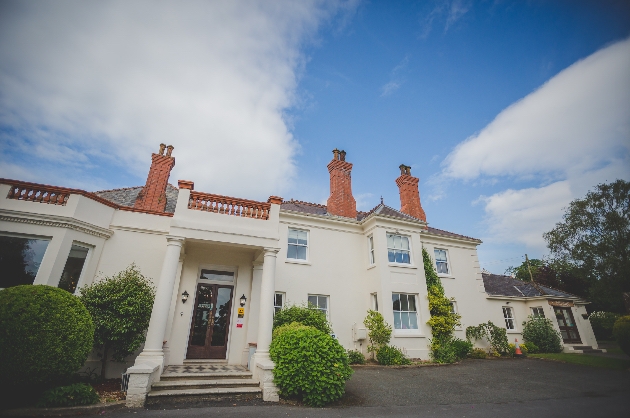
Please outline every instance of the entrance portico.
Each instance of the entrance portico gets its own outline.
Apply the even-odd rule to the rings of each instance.
[[[167,245],[144,349],[128,372],[131,376],[127,396],[127,405],[136,406],[143,402],[153,383],[158,382],[165,367],[169,365],[182,365],[185,359],[220,359],[231,365],[250,365],[254,378],[261,381],[264,400],[277,400],[277,392],[270,379],[273,364],[269,358],[269,347],[271,340],[275,283],[276,255],[279,250],[278,234],[279,198],[272,203],[258,204],[266,215],[257,217],[241,215],[254,212],[244,205],[238,215],[231,209],[238,202],[230,202],[231,206],[213,210],[220,205],[211,202],[216,196],[197,193],[191,197],[191,190],[180,188],[176,210],[172,220]],[[249,358],[251,345],[258,345],[254,358]],[[241,295],[248,301],[239,313]],[[198,209],[200,199],[204,201],[202,209]]]

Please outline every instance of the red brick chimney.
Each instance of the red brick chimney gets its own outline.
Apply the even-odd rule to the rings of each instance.
[[[352,194],[351,185],[351,176],[352,164],[345,161],[346,152],[335,149],[333,152],[333,160],[327,165],[330,175],[330,196],[327,202],[327,211],[331,214],[356,219],[357,215],[356,206],[356,202]]]
[[[401,204],[401,212],[419,219],[426,222],[426,215],[421,205],[418,186],[419,178],[411,176],[411,167],[402,164],[399,167],[401,171],[401,175],[395,180],[399,188]]]
[[[160,144],[159,154],[152,153],[152,162],[146,184],[138,196],[135,202],[134,207],[138,209],[160,212],[164,212],[166,204],[166,189],[170,173],[175,164],[175,158],[170,155],[174,148],[171,144],[168,147],[164,144]],[[165,156],[164,154],[165,148],[167,151]]]

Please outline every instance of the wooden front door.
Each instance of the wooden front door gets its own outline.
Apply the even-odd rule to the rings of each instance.
[[[195,300],[195,304],[189,339],[187,354],[187,359],[226,359],[228,336],[233,294],[233,286],[210,284],[198,284]]]
[[[581,339],[570,308],[564,307],[554,307],[555,314],[564,343],[581,343]]]

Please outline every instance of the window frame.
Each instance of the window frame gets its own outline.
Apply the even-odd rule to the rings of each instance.
[[[310,231],[306,229],[295,228],[289,227],[287,230],[287,244],[286,261],[290,263],[303,263],[301,264],[309,263],[309,259],[310,253],[309,249],[310,235]],[[290,235],[291,231],[303,232],[306,233],[306,244],[289,243]],[[289,257],[289,248],[292,246],[301,247],[305,247],[305,258],[303,259],[299,258],[295,258]]]
[[[375,251],[374,242],[374,236],[370,235],[366,238],[368,238],[368,257],[369,265],[373,267],[376,263]]]
[[[286,293],[284,292],[274,292],[274,302],[273,300],[274,306],[274,316],[280,310],[281,310],[286,302]],[[276,304],[278,295],[282,298],[281,305]]]
[[[42,255],[34,275],[33,282],[31,285],[42,284],[38,282],[38,276],[41,270],[41,266],[44,262],[49,251],[50,245],[52,241],[53,237],[46,235],[39,235],[29,234],[15,233],[8,231],[0,231],[0,237],[15,238],[19,239],[32,240],[46,241],[47,243]],[[7,289],[0,286],[0,290]]]
[[[507,332],[513,332],[517,331],[516,324],[516,320],[513,307],[507,306],[502,306],[502,309],[504,321]],[[506,316],[506,311],[507,311],[512,315],[510,316]],[[509,321],[513,321],[511,323],[511,329]]]
[[[396,292],[392,292],[392,312],[394,319],[393,329],[396,334],[409,334],[411,333],[416,334],[420,333],[420,319],[418,313],[418,295],[414,293]],[[406,313],[408,314],[412,312],[415,313],[415,322],[416,328],[396,328],[396,322],[395,317],[396,312],[401,313],[401,326],[402,324],[402,313]],[[414,304],[415,310],[402,310],[402,305],[400,310],[394,310],[394,296],[399,294],[399,301],[401,295],[410,296],[414,298]]]
[[[62,277],[63,279],[63,274],[66,270],[67,264],[73,247],[78,247],[87,250],[87,253],[85,258],[83,264],[75,289],[72,293],[76,295],[78,291],[85,283],[86,270],[90,262],[94,247],[87,244],[81,242],[73,241],[71,245],[70,250],[66,258],[66,262],[63,269],[57,285],[58,289],[61,282]]]
[[[545,319],[546,317],[544,312],[544,308],[541,306],[537,306],[535,307],[530,307],[530,309],[532,317],[537,318],[541,318]],[[541,314],[541,315],[536,314],[536,310],[539,310]]]
[[[434,248],[434,260],[436,271],[436,272],[440,277],[451,276],[450,259],[450,257],[448,249],[444,248]],[[447,273],[443,273],[439,272],[438,262],[438,258],[436,252],[438,251],[443,251],[445,256],[445,261],[440,261],[440,263],[445,264]]]
[[[317,301],[316,308],[312,308],[317,310],[322,311],[325,313],[327,319],[329,320],[330,316],[330,295],[316,294],[308,294],[307,297],[307,305],[312,304],[309,299],[312,297],[316,297]],[[325,298],[326,302],[326,308],[325,310],[319,307],[319,298]]]
[[[371,303],[371,309],[377,312],[378,312],[378,293],[375,292],[370,294],[371,298],[370,297]]]
[[[409,266],[413,266],[412,251],[411,236],[395,232],[386,232],[386,239],[387,253],[388,261],[389,265],[396,266],[403,266],[407,267]],[[389,243],[389,236],[395,237],[397,236],[403,238],[403,237],[407,239],[408,246],[408,250],[394,248],[390,248]],[[401,252],[407,251],[408,255],[409,262],[406,263],[404,262],[389,261],[389,256],[390,250],[393,250],[395,255],[397,251],[403,253]]]

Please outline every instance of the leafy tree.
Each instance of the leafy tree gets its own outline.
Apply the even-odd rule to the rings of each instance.
[[[145,339],[145,332],[148,327],[154,300],[155,290],[149,279],[143,276],[135,264],[131,264],[127,269],[111,277],[81,288],[80,299],[90,313],[96,327],[94,335],[94,347],[102,353],[101,379],[105,379],[107,362],[111,353],[112,360],[121,361],[138,349]]]
[[[527,282],[531,281],[530,273],[530,269],[535,281],[539,269],[545,266],[544,261],[539,259],[529,259],[529,267],[525,261],[519,266],[515,267],[511,266],[506,269],[505,274],[510,275],[514,275],[518,279],[522,281]]]
[[[383,317],[378,311],[368,310],[368,314],[364,320],[364,324],[368,330],[368,337],[371,343],[368,347],[368,352],[377,352],[379,348],[387,345],[391,339],[392,329],[390,325],[386,323]]]
[[[609,184],[600,184],[583,198],[571,202],[563,217],[563,221],[556,224],[555,228],[543,235],[552,254],[554,261],[575,267],[590,284],[588,293],[594,309],[622,313],[624,309],[622,293],[630,291],[630,182],[619,180]]]
[[[510,267],[506,270],[506,274],[513,274],[518,279],[525,282],[530,282],[532,277],[536,283],[549,287],[564,291],[581,297],[587,299],[591,282],[581,274],[580,270],[574,266],[558,260],[547,260],[529,259],[532,275],[530,276],[527,264],[525,261],[519,266],[515,267]]]

